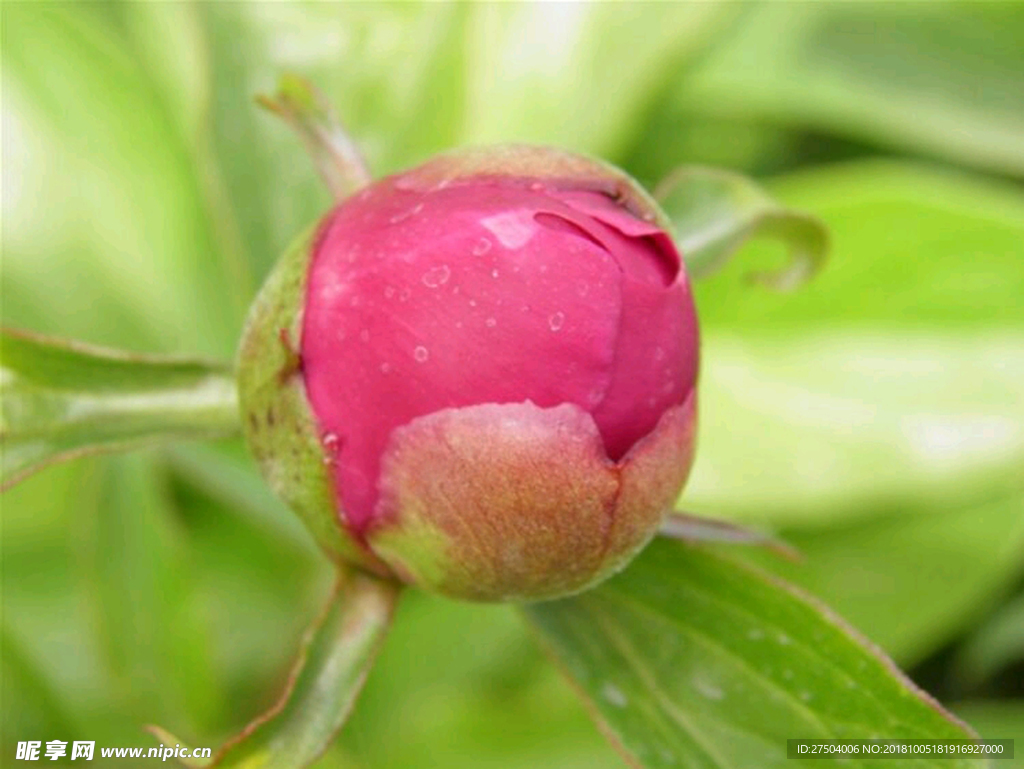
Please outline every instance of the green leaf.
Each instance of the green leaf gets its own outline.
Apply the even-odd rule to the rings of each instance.
[[[84,601],[90,608],[92,640],[101,656],[106,680],[114,699],[124,708],[153,720],[183,720],[191,730],[217,719],[226,705],[217,691],[208,617],[198,601],[197,578],[191,569],[190,541],[168,484],[167,474],[150,457],[132,455],[109,458],[99,466],[98,488],[94,507],[85,514],[75,546]]]
[[[673,172],[655,191],[655,196],[671,219],[676,232],[677,244],[685,259],[688,271],[693,278],[700,278],[722,269],[730,258],[747,240],[757,237],[773,237],[782,240],[791,250],[790,264],[784,269],[773,273],[759,273],[749,276],[756,282],[781,290],[793,289],[812,277],[824,264],[828,250],[828,233],[824,224],[813,215],[789,208],[775,201],[750,178],[726,170],[689,166]]]
[[[340,579],[325,611],[307,635],[282,697],[269,711],[245,728],[242,733],[224,745],[214,757],[211,766],[253,769],[292,769],[310,764],[326,750],[349,715],[388,629],[398,593],[397,585],[354,572]],[[152,729],[155,735],[166,742],[170,734],[160,729]]]
[[[213,217],[204,208],[203,186],[207,168],[183,139],[174,106],[160,97],[167,92],[145,76],[151,58],[125,45],[117,25],[86,5],[55,3],[4,6],[3,50],[5,135],[3,216],[4,226],[3,322],[113,345],[165,352],[182,350],[217,356],[232,354],[250,296],[242,264],[217,242]],[[161,34],[187,43],[169,14],[160,24]],[[191,57],[178,50],[178,63]]]
[[[681,86],[676,100],[683,109],[723,116],[750,117],[822,129],[854,138],[936,155],[1000,173],[1024,174],[1024,47],[1020,44],[1024,30],[1024,12],[1018,3],[965,3],[917,4],[868,2],[860,3],[767,3],[750,6],[750,12],[726,44],[716,47],[697,72]]]
[[[99,451],[119,451],[163,440],[209,437],[235,433],[239,427],[234,380],[228,368],[218,364],[165,357],[147,356],[103,349],[12,330],[0,331],[0,382],[3,386],[0,402],[0,435],[3,447],[0,481],[5,488],[49,463]]]
[[[995,700],[991,701],[974,701],[955,704],[952,708],[956,713],[973,725],[984,739],[1015,739],[1015,758],[1011,760],[1002,760],[991,765],[1004,769],[1024,769],[1024,700]]]
[[[838,521],[870,515],[877,501],[895,500],[918,507],[936,503],[973,502],[987,489],[1012,483],[1024,465],[1024,400],[1020,395],[1024,372],[1024,334],[1016,332],[905,333],[825,330],[782,337],[771,333],[707,334],[703,342],[697,462],[679,506],[710,516],[770,525],[836,525]]]
[[[963,689],[977,688],[989,680],[998,680],[997,675],[1001,670],[1008,669],[1014,663],[1024,662],[1024,590],[996,611],[959,649],[953,664],[953,674],[957,685]]]
[[[950,502],[934,501],[921,506],[883,501],[865,507],[857,518],[782,529],[781,536],[805,556],[800,562],[787,562],[756,551],[745,553],[763,566],[820,597],[905,667],[918,663],[965,631],[1024,570],[1024,493],[1020,490],[998,495],[994,489],[973,502],[953,498]],[[972,662],[1006,663],[1006,656],[978,657],[978,652],[995,652],[1013,639],[1013,634],[983,640],[980,633]],[[1011,616],[1006,616],[1005,631],[1014,627]],[[1017,638],[1022,640],[1021,621],[1017,617]],[[991,668],[970,666],[973,674]]]
[[[824,606],[766,573],[703,549],[657,539],[625,572],[595,590],[570,599],[528,606],[525,610],[543,642],[588,699],[600,724],[636,766],[656,767],[684,766],[694,769],[754,766],[765,769],[787,766],[787,738],[970,738],[971,733],[902,675],[893,664]],[[944,760],[915,762],[918,767],[982,767],[984,762]],[[886,761],[849,761],[849,766],[887,766]]]
[[[702,325],[707,329],[780,334],[791,340],[795,332],[818,333],[853,327],[890,335],[906,332],[1024,328],[1024,195],[1017,186],[914,164],[874,161],[824,167],[773,179],[769,186],[773,195],[787,205],[811,211],[827,224],[833,244],[828,265],[804,291],[783,296],[767,291],[743,290],[743,265],[733,265],[695,287]],[[775,244],[752,243],[745,252],[750,264],[770,264],[777,257]]]

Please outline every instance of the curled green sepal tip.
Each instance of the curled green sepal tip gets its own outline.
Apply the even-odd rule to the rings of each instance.
[[[676,230],[677,244],[683,254],[690,276],[701,279],[722,269],[745,242],[755,237],[770,237],[782,240],[790,250],[789,264],[779,270],[752,272],[747,276],[751,281],[775,290],[786,291],[795,289],[811,278],[825,263],[828,250],[828,232],[823,222],[814,215],[787,207],[776,201],[752,179],[732,171],[696,166],[682,166],[669,175],[655,190],[655,196],[670,218]]]
[[[257,103],[281,118],[296,131],[303,141],[315,167],[336,200],[343,199],[367,183],[371,177],[366,164],[357,146],[340,122],[325,95],[309,81],[297,74],[285,74],[279,79],[277,92],[272,96],[261,94],[256,97]]]

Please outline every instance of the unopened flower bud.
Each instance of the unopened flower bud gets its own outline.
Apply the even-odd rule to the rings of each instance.
[[[584,589],[622,568],[652,537],[686,481],[693,453],[698,336],[695,312],[683,265],[659,209],[626,174],[596,161],[548,149],[501,147],[445,155],[402,175],[382,179],[337,205],[280,263],[254,305],[240,351],[239,377],[247,437],[274,489],[302,515],[324,548],[336,558],[453,596],[481,600],[530,600],[555,597]]]

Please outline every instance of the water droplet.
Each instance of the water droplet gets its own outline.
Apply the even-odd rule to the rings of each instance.
[[[494,328],[497,324],[497,323],[496,319],[492,317],[493,318],[489,318],[485,321],[485,325],[489,328]]]
[[[747,636],[750,640],[761,640],[764,636],[763,631],[757,628],[754,628],[748,631]]]
[[[499,277],[499,273],[498,269],[493,269],[491,273],[492,277],[493,278],[497,278]]]
[[[475,256],[481,256],[487,253],[491,250],[493,244],[488,238],[482,237],[474,246],[471,253]]]
[[[599,388],[595,388],[588,393],[588,398],[591,404],[594,405],[598,404],[603,399],[604,395],[603,389]]]
[[[429,352],[426,347],[421,346],[417,346],[414,350],[413,356],[416,361],[422,363],[426,361],[429,357]]]
[[[560,330],[563,327],[565,319],[564,313],[560,312],[556,312],[548,317],[548,323],[551,331],[556,332]]]
[[[610,704],[619,708],[625,708],[628,704],[628,697],[614,684],[608,681],[602,689],[602,697]]]
[[[410,298],[411,294],[411,290],[408,288],[403,288],[399,295],[399,300],[402,302],[406,302]]]
[[[385,362],[380,365],[380,371],[385,374],[389,373],[391,370],[391,364]]]
[[[360,330],[359,336],[360,340],[364,343],[368,342],[370,338],[370,332],[366,329]]]
[[[450,279],[451,271],[447,265],[442,265],[432,268],[422,276],[422,281],[424,285],[430,288],[436,288],[446,283]]]
[[[777,636],[777,640],[780,645],[788,645],[791,643],[791,639],[784,633],[781,633]]]
[[[323,460],[324,464],[332,464],[335,460],[340,447],[340,440],[339,436],[331,432],[327,432],[322,436],[321,441],[324,452]]]
[[[478,302],[474,299],[470,299],[468,303],[470,307],[476,307]]]
[[[396,292],[394,286],[387,286],[384,290],[384,294],[386,298],[390,299],[394,297]]]
[[[724,699],[724,692],[720,687],[710,682],[699,676],[695,676],[691,680],[694,687],[701,695],[708,699],[716,701]]]
[[[544,189],[544,184],[540,182],[534,182],[529,185],[529,189],[533,191],[540,191]]]
[[[392,224],[396,224],[408,219],[420,213],[424,207],[423,203],[419,203],[412,208],[392,216],[388,221]]]

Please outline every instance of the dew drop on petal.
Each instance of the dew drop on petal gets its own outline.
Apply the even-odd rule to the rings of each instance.
[[[399,300],[402,302],[406,302],[410,298],[411,294],[411,290],[408,288],[404,288],[399,295]]]
[[[752,628],[747,634],[748,639],[756,641],[762,639],[764,635],[763,631],[757,628]]]
[[[413,356],[416,361],[422,363],[426,361],[429,357],[429,351],[423,346],[417,346],[414,350]]]
[[[788,645],[791,643],[791,639],[784,633],[781,633],[777,636],[777,640],[780,645]]]
[[[444,284],[449,280],[451,273],[450,268],[446,265],[441,265],[428,270],[422,277],[422,281],[424,285],[430,288],[436,288]]]
[[[485,237],[481,237],[479,241],[472,247],[472,254],[475,256],[481,256],[487,253],[491,250],[492,246],[491,240]]]
[[[390,299],[395,296],[395,288],[392,286],[387,286],[384,290],[384,294],[386,298]]]
[[[497,278],[499,277],[499,273],[498,269],[493,269],[491,273],[492,277],[493,278]]]
[[[552,314],[548,319],[548,323],[551,331],[556,332],[560,330],[563,327],[565,319],[564,313],[559,311]]]
[[[485,322],[485,325],[489,328],[494,328],[497,324],[497,322],[495,318],[491,317],[492,318],[488,318]]]
[[[321,439],[321,443],[324,450],[323,460],[324,464],[332,464],[335,460],[340,447],[340,440],[337,434],[330,432],[326,432]]]

